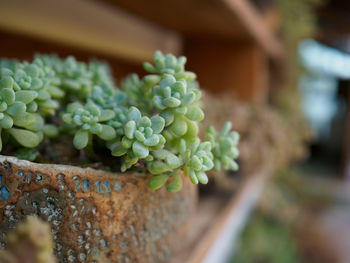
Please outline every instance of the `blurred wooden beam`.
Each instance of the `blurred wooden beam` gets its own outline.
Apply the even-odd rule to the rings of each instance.
[[[182,43],[179,35],[169,30],[166,30],[157,26],[130,15],[116,8],[112,8],[99,1],[81,0],[0,0],[0,29],[26,35],[80,48],[109,56],[121,58],[131,61],[138,62],[152,59],[154,51],[158,49],[176,54],[180,52]]]
[[[247,41],[234,43],[207,39],[201,40],[195,39],[191,40],[185,39],[184,53],[188,58],[188,64],[187,68],[192,71],[196,72],[200,84],[202,88],[208,90],[213,94],[221,94],[225,96],[231,96],[246,102],[262,104],[267,102],[268,98],[269,70],[268,58],[261,48],[253,42]]]
[[[283,56],[283,46],[273,30],[267,24],[262,13],[260,13],[254,5],[247,0],[166,0],[149,0],[145,1],[141,0],[102,0],[118,7],[123,8],[124,10],[181,33],[186,37],[197,38],[207,38],[228,40],[235,41],[249,40],[254,42],[259,46],[271,57],[275,59],[281,59]]]
[[[271,56],[276,59],[280,59],[283,55],[284,51],[281,43],[267,25],[263,18],[259,13],[257,9],[246,0],[221,0],[226,4],[227,8],[232,14],[234,16],[238,18],[242,25],[255,41]]]

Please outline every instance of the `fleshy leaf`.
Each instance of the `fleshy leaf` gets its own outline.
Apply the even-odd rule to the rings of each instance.
[[[141,118],[141,114],[139,110],[135,107],[130,107],[130,108],[128,112],[128,119],[130,120],[134,120],[136,122]]]
[[[33,132],[27,130],[14,128],[10,128],[12,129],[8,129],[8,131],[17,142],[23,146],[29,148],[33,148],[37,146],[40,142],[40,139],[38,135]]]
[[[175,136],[179,137],[183,135],[187,132],[187,125],[186,121],[182,118],[181,117],[177,117],[172,124],[170,129],[175,135]]]
[[[12,118],[15,125],[21,127],[28,127],[34,124],[36,119],[34,114],[25,112],[26,113],[17,114],[19,115],[14,115]]]
[[[131,120],[126,123],[124,128],[126,137],[130,139],[133,139],[134,137],[134,133],[136,129],[136,125],[135,121]]]
[[[165,184],[169,177],[168,175],[156,175],[149,179],[148,185],[152,190],[156,190],[160,188]]]
[[[12,89],[14,81],[12,77],[10,76],[7,76],[3,77],[0,81],[0,89],[5,89],[7,88]]]
[[[103,110],[102,109],[101,114],[99,118],[99,121],[104,122],[102,121],[107,121],[113,118],[114,118],[115,114],[114,111],[110,110],[106,109],[108,110]]]
[[[11,115],[16,115],[23,114],[26,110],[26,105],[22,102],[16,102],[14,103],[8,107],[7,112]]]
[[[111,146],[112,151],[112,155],[115,156],[119,157],[120,156],[124,155],[127,151],[127,149],[122,146],[120,142],[116,143]]]
[[[165,163],[158,161],[153,161],[149,163],[147,167],[149,171],[153,174],[160,174],[169,171],[170,169]]]
[[[5,114],[4,115],[3,119],[0,120],[0,127],[6,129],[11,128],[13,125],[13,119],[9,116]]]
[[[155,133],[160,133],[164,128],[165,124],[165,120],[160,116],[152,116],[151,119],[151,126],[154,134]]]
[[[9,105],[15,102],[15,91],[14,93],[13,89],[10,88],[0,89],[0,94],[3,100]]]
[[[169,167],[173,169],[180,167],[182,164],[182,162],[180,158],[175,155],[171,153],[169,153],[166,158],[166,162]]]
[[[134,155],[139,158],[144,158],[148,156],[149,152],[148,148],[141,143],[137,141],[135,142],[134,142],[132,147]]]
[[[189,107],[185,116],[189,119],[193,121],[200,121],[204,119],[204,114],[202,110],[201,110],[199,106],[191,106],[193,107]]]
[[[199,181],[199,182],[203,184],[207,184],[208,182],[208,178],[205,172],[199,172],[196,174]]]
[[[37,96],[37,93],[33,91],[27,90],[20,90],[15,93],[16,101],[20,101],[24,103],[24,104],[28,104],[34,100]]]
[[[76,148],[80,150],[81,149],[85,148],[87,146],[89,138],[89,135],[87,131],[81,129],[76,132],[76,133],[73,140],[73,143]]]
[[[181,176],[177,174],[177,175],[174,176],[174,180],[167,185],[166,188],[168,192],[177,192],[181,190],[182,188],[183,183],[182,180]]]
[[[116,134],[115,130],[111,126],[103,124],[102,123],[102,128],[101,132],[100,132],[97,134],[101,139],[106,140],[111,140],[115,138]]]

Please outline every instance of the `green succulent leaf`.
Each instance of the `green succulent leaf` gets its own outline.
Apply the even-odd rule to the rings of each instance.
[[[32,148],[22,148],[16,152],[15,155],[18,159],[24,160],[33,161],[36,159],[39,154],[40,153],[36,150]]]
[[[172,131],[175,136],[180,137],[186,133],[188,128],[187,123],[183,117],[177,116],[171,126],[170,130]]]
[[[166,155],[166,163],[170,168],[175,169],[181,166],[183,163],[181,159],[182,158],[180,158],[175,155],[171,153],[168,153],[167,157]]]
[[[156,190],[160,188],[165,184],[169,177],[168,175],[156,175],[149,179],[148,185],[152,190]]]
[[[136,122],[141,118],[141,114],[139,110],[135,107],[131,107],[129,110],[127,116],[128,114],[128,119],[131,120],[135,121]]]
[[[149,162],[147,167],[149,171],[153,174],[161,174],[171,170],[164,162],[158,161],[151,161],[153,162]]]
[[[88,145],[89,137],[89,133],[85,130],[79,129],[75,134],[73,141],[73,143],[76,148],[80,150],[84,148]]]
[[[4,115],[3,117],[0,121],[0,127],[4,129],[7,129],[12,127],[13,125],[13,119],[9,116],[5,114]]]
[[[13,87],[14,81],[12,77],[3,73],[0,75],[5,75],[4,77],[0,79],[0,87],[1,91],[3,89],[12,89]]]
[[[173,178],[174,178],[173,181],[169,183],[166,187],[167,191],[170,192],[174,192],[172,193],[180,191],[182,188],[183,183],[182,180],[181,176],[177,174],[178,175],[174,175]]]
[[[114,144],[110,147],[112,151],[112,155],[118,157],[123,155],[127,153],[128,149],[123,147],[123,145],[119,142],[118,142]]]
[[[208,182],[208,178],[205,172],[200,172],[196,173],[196,175],[197,177],[199,182],[203,184],[207,184]]]
[[[113,127],[112,129],[112,127],[108,125],[102,124],[102,128],[101,133],[100,131],[97,135],[102,139],[108,141],[106,140],[111,140],[115,138],[116,137],[116,133],[114,129]]]
[[[126,137],[130,139],[133,139],[134,138],[134,134],[136,129],[136,124],[134,120],[132,120],[130,121],[125,124],[125,129],[124,127]]]
[[[19,101],[25,103],[23,104],[28,104],[34,100],[37,96],[37,93],[35,91],[25,90],[19,90],[21,91],[17,91],[15,94],[16,101]]]
[[[154,133],[160,133],[164,128],[165,124],[165,120],[160,116],[152,116],[151,119],[151,127]]]
[[[10,135],[21,145],[28,148],[33,148],[37,146],[40,142],[40,137],[35,133],[28,130],[13,128],[11,128],[7,130]]]
[[[189,119],[193,121],[200,121],[204,119],[204,115],[203,111],[198,107],[200,106],[191,106],[193,107],[189,107],[187,112],[185,116]]]
[[[9,105],[14,103],[15,101],[15,97],[16,97],[15,93],[12,88],[5,88],[0,90],[0,95],[3,100]]]
[[[35,124],[36,118],[34,114],[25,112],[20,114],[12,116],[13,121],[16,126],[23,127],[28,127],[34,124]]]
[[[113,118],[114,118],[115,114],[114,111],[107,109],[106,110],[102,110],[101,113],[100,118],[99,116],[99,121],[102,122],[110,120]]]
[[[8,107],[7,112],[9,114],[13,116],[19,115],[25,113],[26,111],[26,105],[22,102],[16,102],[14,103]]]
[[[135,141],[132,146],[132,149],[135,156],[139,158],[144,158],[148,156],[149,152],[148,148],[144,145],[141,143],[137,141]]]

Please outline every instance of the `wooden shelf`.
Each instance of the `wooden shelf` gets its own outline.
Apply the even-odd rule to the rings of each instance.
[[[96,53],[124,59],[137,62],[151,60],[153,56],[154,51],[158,49],[176,54],[180,53],[181,45],[181,39],[179,35],[169,30],[166,30],[157,26],[130,15],[116,8],[111,8],[100,1],[78,0],[9,0],[0,2],[0,29],[7,31],[23,34],[38,38],[76,47]]]
[[[115,6],[120,7],[129,12],[170,29],[182,33],[185,37],[194,38],[220,38],[230,40],[244,40],[251,39],[264,49],[272,58],[281,58],[283,55],[283,47],[281,43],[257,9],[247,0],[166,0],[147,0],[149,1],[136,0],[132,1],[128,0],[102,0]]]
[[[249,216],[255,205],[271,172],[269,168],[265,170],[258,172],[244,179],[240,185],[237,192],[232,193],[231,197],[226,197],[218,195],[211,196],[200,199],[198,211],[192,220],[190,230],[186,236],[186,241],[181,251],[172,263],[178,263],[182,262],[191,263],[227,262],[235,248],[235,244],[240,233],[248,220]]]

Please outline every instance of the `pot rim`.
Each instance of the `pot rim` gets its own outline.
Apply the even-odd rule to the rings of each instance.
[[[85,176],[87,177],[92,174],[99,176],[117,176],[121,177],[126,176],[134,176],[141,177],[146,176],[151,174],[148,172],[139,173],[135,172],[115,172],[97,169],[89,167],[82,167],[71,165],[62,164],[40,163],[33,162],[25,160],[21,160],[14,156],[8,156],[0,154],[0,163],[4,163],[7,162],[15,165],[18,167],[22,167],[29,168],[35,170],[45,170],[49,172],[49,170],[55,170],[55,171],[67,174],[78,174],[81,176]]]

